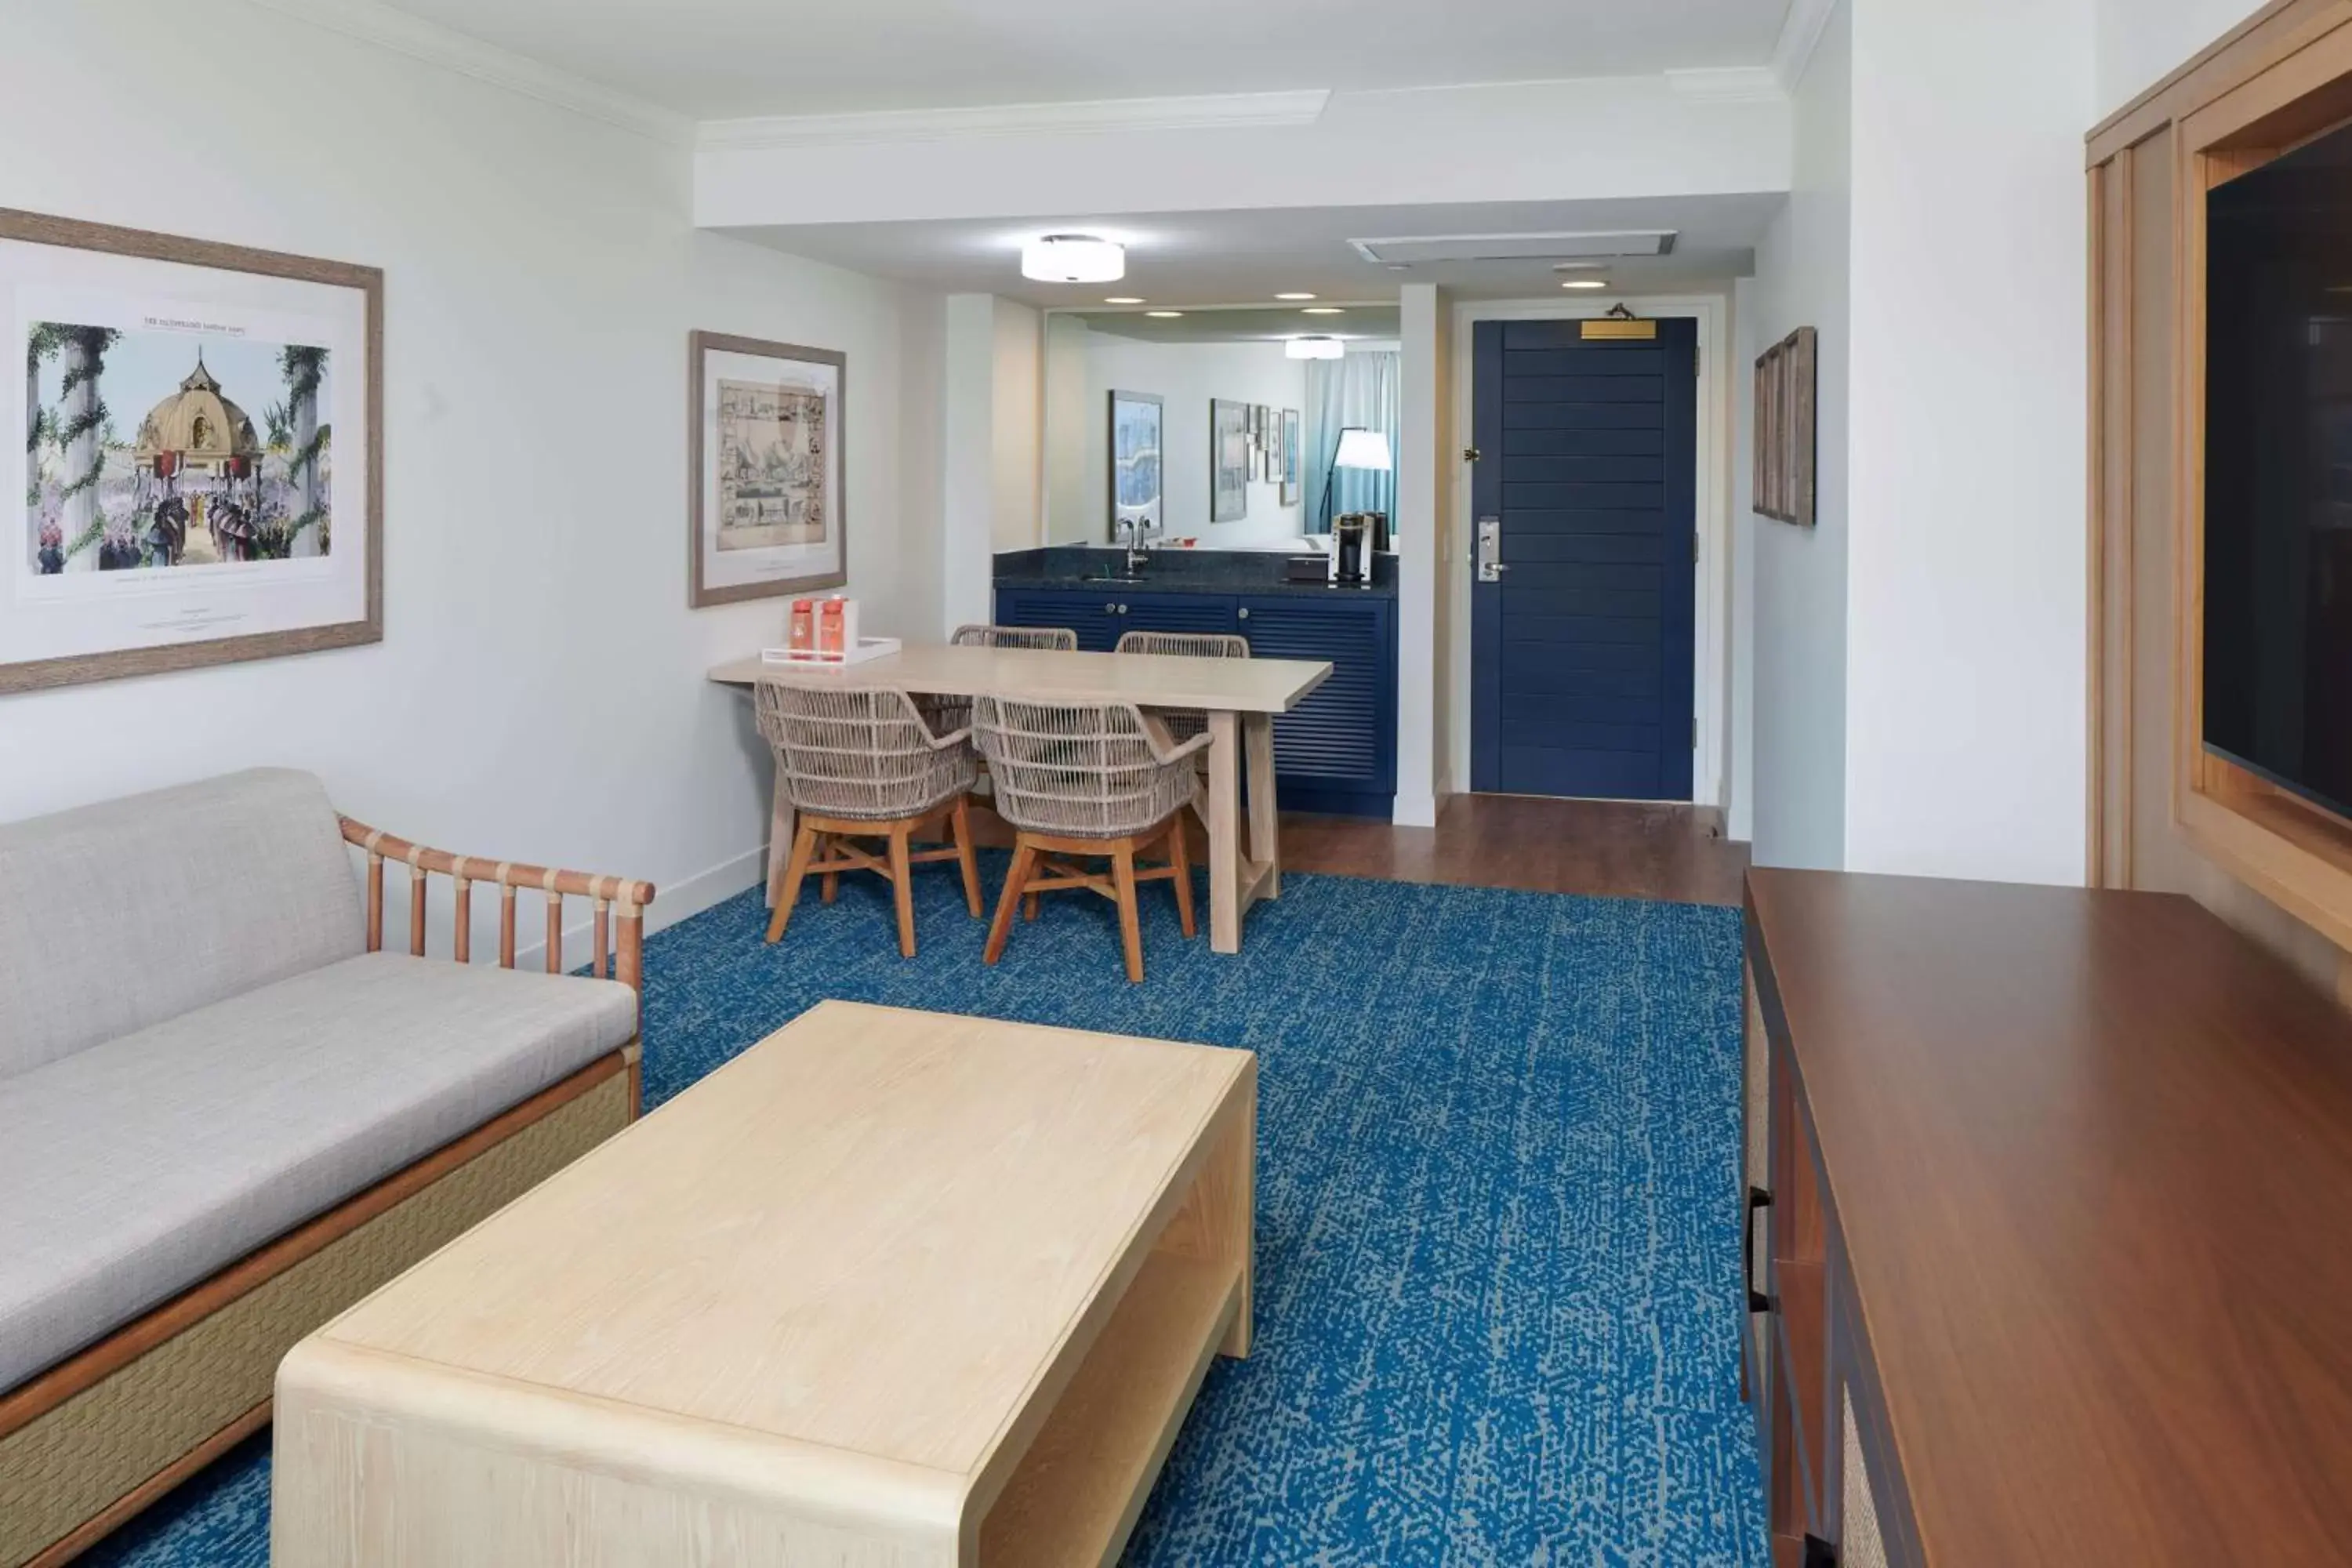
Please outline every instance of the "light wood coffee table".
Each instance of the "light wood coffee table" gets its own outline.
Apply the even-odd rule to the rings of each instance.
[[[272,1529],[274,1565],[770,1565],[1099,1564],[1118,1555],[1213,1354],[1247,1353],[1255,1064],[1248,1053],[830,1002],[818,1006],[298,1344],[278,1371]]]

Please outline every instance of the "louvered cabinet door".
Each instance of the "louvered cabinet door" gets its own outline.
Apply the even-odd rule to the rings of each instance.
[[[1076,632],[1081,650],[1105,652],[1111,650],[1124,624],[1118,614],[1119,601],[1116,593],[1009,589],[996,593],[996,624],[1017,626],[1066,628]]]
[[[1249,639],[1254,657],[1328,660],[1334,667],[1331,678],[1292,711],[1275,720],[1276,770],[1283,805],[1295,808],[1388,816],[1395,790],[1395,658],[1393,600],[1341,596],[1272,595],[1242,598],[1237,608],[1237,628]]]
[[[1239,628],[1235,599],[1229,595],[1181,593],[1128,594],[1123,600],[1118,635],[1136,630],[1178,633],[1232,634]]]

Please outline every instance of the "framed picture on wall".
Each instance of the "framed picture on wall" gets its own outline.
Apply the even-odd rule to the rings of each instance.
[[[0,302],[26,376],[0,378],[24,440],[0,442],[0,489],[15,516],[0,561],[0,693],[377,642],[383,638],[382,374],[383,273],[377,268],[0,209]]]
[[[1280,441],[1279,504],[1285,507],[1294,507],[1302,503],[1302,423],[1300,411],[1285,409],[1280,416]]]
[[[1816,461],[1817,331],[1804,326],[1765,352],[1756,364],[1754,449],[1752,469],[1753,510],[1775,520],[1811,527],[1816,521]]]
[[[1108,503],[1112,542],[1119,542],[1131,523],[1147,538],[1163,531],[1164,499],[1162,478],[1163,401],[1158,395],[1114,390],[1108,394],[1108,444],[1109,466]]]
[[[1211,410],[1211,522],[1219,524],[1245,519],[1248,510],[1247,489],[1252,472],[1251,405],[1234,400],[1213,399]]]
[[[689,605],[693,608],[843,586],[846,582],[844,407],[846,356],[836,352],[697,331],[689,337]]]

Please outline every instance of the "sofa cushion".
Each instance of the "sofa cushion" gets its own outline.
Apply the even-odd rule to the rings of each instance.
[[[258,769],[0,826],[0,1080],[263,984],[359,953],[364,948],[364,917],[358,882],[333,807],[314,776],[284,770]]]
[[[253,1250],[629,1041],[636,1030],[636,995],[618,984],[378,953],[333,963],[90,1048],[0,1083],[0,1391],[16,1384]]]

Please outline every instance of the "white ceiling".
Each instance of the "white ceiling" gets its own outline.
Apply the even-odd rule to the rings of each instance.
[[[1139,308],[1073,312],[1095,332],[1138,341],[1156,342],[1271,342],[1306,335],[1328,335],[1347,342],[1395,340],[1401,335],[1400,310],[1393,305],[1362,304],[1345,307],[1339,315],[1305,316],[1297,305],[1240,309],[1193,310],[1173,319],[1153,318]]]
[[[1372,89],[1653,73],[1667,69],[1763,65],[1771,57],[1789,0],[1477,0],[1448,5],[1413,0],[390,0],[394,9],[695,119],[1067,101],[1315,88]]]
[[[991,292],[1042,307],[1093,308],[1110,296],[1138,296],[1159,307],[1234,306],[1270,301],[1280,291],[1313,291],[1325,302],[1393,303],[1402,282],[1434,282],[1463,299],[1524,299],[1561,293],[1550,262],[1541,259],[1420,265],[1400,272],[1364,261],[1347,243],[1350,237],[1669,228],[1679,234],[1671,256],[1608,263],[1598,272],[1618,290],[1652,293],[1745,275],[1752,269],[1753,248],[1785,198],[1775,194],[1603,201],[1287,209],[1087,216],[1031,220],[949,220],[773,226],[727,231],[777,249],[919,287],[950,292]],[[1097,232],[1128,243],[1128,276],[1116,285],[1039,284],[1021,278],[1018,254],[1023,240],[1053,232]]]

